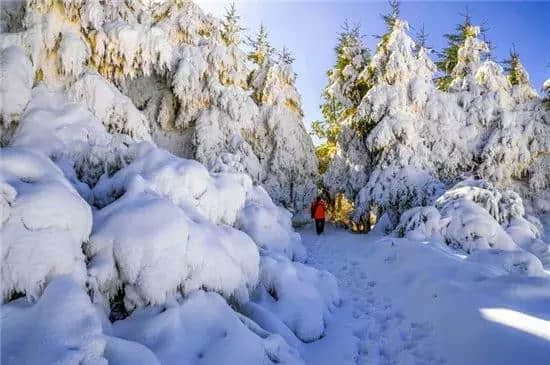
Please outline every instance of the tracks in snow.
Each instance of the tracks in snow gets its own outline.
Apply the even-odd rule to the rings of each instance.
[[[336,321],[348,321],[348,329],[352,331],[357,343],[352,363],[359,364],[441,364],[445,362],[433,353],[431,344],[432,328],[429,323],[414,322],[406,318],[398,308],[394,308],[391,298],[377,294],[377,281],[369,279],[369,268],[365,262],[371,247],[380,236],[370,235],[356,235],[329,227],[323,236],[317,237],[310,226],[301,231],[304,243],[308,250],[308,264],[320,269],[326,270],[335,275],[338,280],[344,304],[339,312],[335,313]],[[388,265],[388,276],[392,266]],[[340,350],[336,344],[334,351]],[[329,325],[327,332],[331,330]]]

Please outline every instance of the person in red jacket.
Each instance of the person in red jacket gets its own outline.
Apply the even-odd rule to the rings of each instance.
[[[311,216],[315,221],[316,231],[318,235],[322,234],[324,230],[325,220],[325,216],[326,204],[319,195],[314,202],[311,207]]]

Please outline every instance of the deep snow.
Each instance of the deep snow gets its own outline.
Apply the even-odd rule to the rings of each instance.
[[[307,263],[317,268],[327,270],[337,277],[342,296],[342,306],[327,323],[327,336],[305,349],[304,356],[307,363],[320,364],[548,364],[550,356],[550,274],[547,270],[543,278],[503,274],[501,268],[469,261],[467,256],[451,250],[437,242],[421,242],[387,236],[374,231],[367,235],[355,234],[329,226],[323,235],[317,238],[311,225],[300,230],[308,252]]]

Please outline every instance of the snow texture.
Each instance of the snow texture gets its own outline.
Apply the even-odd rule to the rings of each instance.
[[[396,19],[388,33],[379,41],[377,51],[363,71],[362,77],[372,85],[358,106],[356,112],[342,121],[335,156],[322,180],[332,195],[342,192],[355,202],[355,221],[371,210],[378,210],[380,214],[388,213],[394,228],[402,211],[417,205],[431,205],[440,192],[469,177],[482,178],[499,188],[515,190],[526,201],[535,201],[550,188],[548,157],[550,149],[550,122],[548,109],[529,84],[527,72],[521,67],[525,82],[513,86],[505,75],[501,66],[485,57],[489,46],[479,38],[479,28],[474,26],[458,52],[458,62],[452,73],[452,81],[448,92],[437,90],[432,80],[436,69],[427,50],[417,46],[409,36],[407,22]]]
[[[110,132],[123,133],[140,140],[149,140],[179,156],[196,160],[210,167],[222,153],[238,154],[246,172],[255,182],[262,184],[277,203],[293,211],[297,223],[307,220],[307,209],[310,201],[316,193],[317,165],[312,142],[304,127],[300,96],[294,85],[296,77],[290,65],[282,61],[271,60],[261,67],[251,68],[241,47],[238,23],[228,28],[223,21],[206,14],[192,1],[154,1],[102,2],[95,0],[57,3],[50,1],[28,1],[24,7],[10,6],[6,12],[4,30],[0,43],[0,49],[17,46],[24,50],[32,62],[22,59],[24,66],[15,72],[9,71],[22,56],[5,50],[0,57],[2,81],[8,73],[24,95],[12,103],[8,96],[15,94],[2,91],[0,109],[4,128],[17,120],[28,99],[31,75],[51,86],[61,87],[69,91],[72,100],[82,101]],[[259,99],[252,96],[258,93],[263,96]]]

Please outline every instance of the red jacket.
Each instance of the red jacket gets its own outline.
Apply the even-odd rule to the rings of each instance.
[[[311,217],[315,219],[325,219],[325,215],[326,205],[324,201],[323,200],[319,200],[314,202],[311,207]]]

